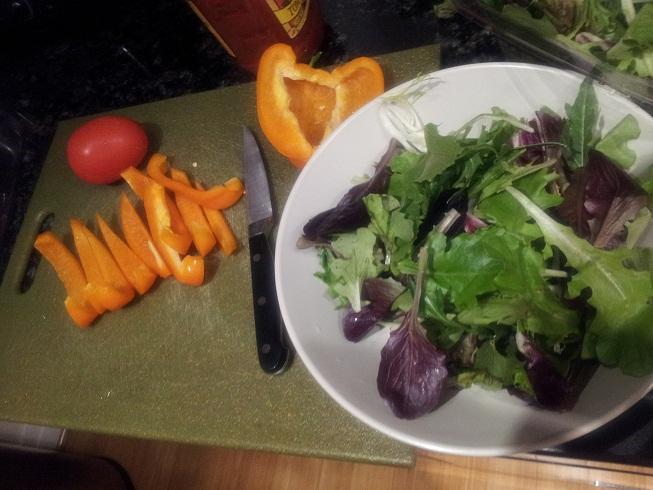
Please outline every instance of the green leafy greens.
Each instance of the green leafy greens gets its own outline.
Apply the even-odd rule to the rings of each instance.
[[[572,49],[577,53],[588,58],[595,63],[605,63],[614,69],[641,77],[653,77],[653,5],[650,1],[633,2],[632,0],[534,0],[530,2],[521,2],[506,0],[481,0],[487,7],[497,11],[515,26],[525,29],[543,39],[552,40]]]
[[[576,99],[566,106],[565,118],[544,107],[529,121],[520,120],[498,108],[476,117],[453,133],[443,135],[434,124],[424,125],[425,152],[404,149],[390,159],[388,183],[361,197],[368,220],[335,224],[344,231],[323,237],[320,253],[322,270],[318,274],[339,306],[348,309],[343,321],[346,337],[359,342],[381,320],[401,322],[383,350],[382,368],[379,372],[379,390],[398,416],[412,417],[431,409],[442,393],[445,375],[463,388],[475,384],[491,389],[507,388],[550,409],[565,410],[573,406],[589,373],[600,363],[634,376],[653,373],[653,252],[637,245],[651,223],[650,201],[651,177],[638,182],[623,171],[634,163],[637,155],[626,145],[641,134],[636,118],[628,115],[602,136],[599,103],[589,78],[581,83]],[[614,19],[595,5],[578,22],[614,27]],[[598,230],[610,230],[602,240],[587,241]],[[415,375],[419,387],[401,373]]]

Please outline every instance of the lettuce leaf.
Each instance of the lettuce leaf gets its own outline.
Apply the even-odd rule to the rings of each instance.
[[[490,341],[485,341],[479,348],[476,353],[473,367],[477,370],[486,372],[495,379],[499,380],[504,387],[515,385],[515,380],[525,373],[524,367],[522,363],[516,356],[516,350],[514,347],[508,350],[505,355],[499,352],[496,347],[494,342]]]
[[[415,224],[401,211],[399,201],[392,196],[375,194],[369,194],[363,200],[370,216],[370,222],[369,229],[380,238],[384,246],[384,255],[383,264],[394,274],[400,274],[408,268],[413,271],[415,263],[412,258]]]
[[[328,287],[329,293],[343,306],[350,304],[354,312],[359,312],[362,307],[361,290],[363,283],[366,279],[376,277],[382,269],[376,260],[375,253],[376,236],[366,228],[359,228],[355,233],[351,233],[339,235],[331,244],[331,250],[325,249],[321,250],[321,259],[323,270],[315,275],[323,280]]]
[[[438,233],[434,232],[430,240],[431,261],[426,275],[446,294],[458,313],[456,320],[462,325],[487,325],[498,324],[515,325],[521,329],[547,337],[550,344],[563,341],[571,337],[578,337],[579,316],[577,312],[564,306],[551,290],[543,275],[545,269],[543,256],[532,248],[525,238],[498,226],[479,229],[474,234],[463,234],[451,239],[448,248],[443,247],[442,238],[437,238]],[[426,297],[434,290],[427,281]]]
[[[588,239],[595,247],[612,249],[624,243],[626,234],[625,224],[636,216],[640,209],[648,204],[648,195],[631,176],[599,152],[591,149],[587,166],[576,171],[572,177],[571,183],[565,191],[563,204],[558,207],[558,213],[580,237]]]
[[[628,114],[618,123],[596,144],[595,149],[605,155],[623,168],[630,168],[634,163],[636,159],[636,153],[626,145],[629,141],[636,140],[640,135],[640,130],[638,122],[632,115]]]
[[[585,240],[576,236],[572,229],[556,222],[521,192],[509,187],[508,192],[522,205],[529,215],[539,226],[547,242],[561,250],[568,262],[577,272],[568,283],[569,293],[572,297],[580,295],[587,287],[592,291],[588,302],[597,311],[587,333],[592,336],[592,350],[601,363],[608,366],[619,366],[626,375],[643,375],[653,371],[653,330],[650,325],[653,314],[653,286],[650,273],[629,268],[624,265],[625,261],[633,258],[635,252],[625,249],[608,251],[595,248]]]
[[[430,412],[437,407],[447,386],[448,373],[447,364],[447,355],[427,339],[418,317],[424,271],[426,266],[427,252],[423,247],[420,251],[413,303],[410,309],[405,315],[399,328],[393,331],[381,352],[381,358],[377,375],[377,388],[379,393],[397,417],[407,419],[413,419]]]
[[[653,3],[650,2],[643,5],[618,43],[607,52],[607,56],[608,60],[617,65],[618,69],[643,77],[653,77]]]

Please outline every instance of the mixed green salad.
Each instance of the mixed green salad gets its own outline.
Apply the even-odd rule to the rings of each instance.
[[[577,51],[594,57],[613,66],[620,71],[642,77],[653,77],[653,3],[649,0],[480,0],[486,4],[501,11],[502,15],[515,24],[530,29],[545,39],[555,39]]]
[[[627,144],[640,136],[637,120],[629,115],[601,135],[602,118],[592,82],[588,79],[581,84],[575,101],[560,115],[545,106],[523,121],[498,108],[480,115],[450,134],[441,134],[436,124],[423,125],[423,146],[392,140],[372,176],[353,186],[335,207],[316,215],[306,223],[300,243],[317,246],[322,269],[317,274],[343,312],[342,327],[346,339],[358,343],[382,327],[392,329],[382,353],[377,379],[378,391],[398,417],[415,418],[435,410],[446,391],[477,385],[491,389],[503,389],[543,408],[569,410],[599,364],[618,368],[630,376],[653,373],[653,251],[639,243],[649,230],[652,176],[634,177],[627,172],[637,157]],[[406,103],[389,99],[384,104]]]

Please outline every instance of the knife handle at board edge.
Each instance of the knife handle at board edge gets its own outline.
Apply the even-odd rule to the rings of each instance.
[[[290,358],[290,352],[284,341],[283,326],[276,293],[274,273],[274,261],[269,242],[266,234],[260,233],[249,237],[251,275],[252,279],[253,299],[256,339],[259,362],[264,372],[271,374],[278,374],[286,368]]]

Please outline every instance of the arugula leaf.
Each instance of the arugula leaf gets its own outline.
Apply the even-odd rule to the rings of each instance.
[[[503,191],[480,202],[477,206],[477,212],[481,218],[506,228],[511,231],[535,238],[542,235],[537,227],[527,222],[528,214],[507,192]],[[559,176],[549,168],[543,168],[514,182],[514,186],[532,199],[540,208],[547,209],[557,206],[563,201],[560,196],[548,192],[547,188],[550,182]]]
[[[461,311],[456,318],[462,323],[473,325],[490,325],[496,323],[516,326],[520,329],[546,337],[550,345],[564,341],[573,336],[578,335],[579,316],[577,312],[562,305],[542,276],[544,267],[542,255],[527,246],[523,246],[514,252],[511,263],[506,263],[507,270],[497,275],[495,280],[496,290],[494,294],[481,299],[478,305]]]
[[[569,157],[567,163],[573,169],[583,167],[587,161],[589,149],[594,145],[596,136],[599,113],[599,108],[591,77],[587,77],[581,84],[577,97],[572,105],[566,104],[565,108],[568,120],[564,130],[562,139],[569,149]]]
[[[339,301],[341,307],[350,304],[355,313],[362,309],[361,294],[361,288],[365,279],[376,277],[382,269],[375,258],[375,251],[376,237],[368,228],[359,228],[355,233],[351,233],[339,235],[331,244],[332,251],[322,250],[321,257],[323,272],[316,273],[317,277],[321,279],[327,284],[330,294]]]
[[[425,125],[424,131],[427,148],[427,153],[423,156],[421,161],[422,169],[420,174],[416,179],[417,182],[430,181],[440,174],[450,166],[454,164],[460,152],[461,148],[455,135],[444,136],[439,134],[436,124],[429,123]]]
[[[510,261],[511,256],[517,248],[514,237],[508,236],[506,240],[502,239],[507,235],[504,229],[494,227],[479,230],[473,234],[463,234],[452,239],[446,250],[437,250],[430,248],[432,252],[428,278],[431,274],[438,285],[449,293],[452,301],[459,311],[477,305],[477,296],[496,290],[495,278],[504,271],[506,263]]]
[[[653,329],[649,326],[653,315],[653,286],[650,273],[625,267],[624,262],[633,256],[633,252],[625,249],[607,251],[596,248],[583,239],[577,237],[569,227],[559,224],[519,191],[509,187],[508,192],[522,205],[529,215],[539,226],[547,242],[561,250],[570,265],[577,270],[568,285],[570,295],[577,296],[586,288],[591,288],[591,296],[587,302],[596,309],[596,315],[587,332],[595,338],[596,355],[603,365],[612,366],[618,365],[625,374],[642,375],[653,371]]]
[[[480,304],[474,307],[468,308],[462,311],[457,315],[457,319],[461,322],[465,324],[482,326],[495,324],[514,325],[525,318],[529,307],[523,298],[512,296],[507,297],[501,296],[491,296],[486,299],[482,300]]]
[[[453,314],[447,312],[446,290],[441,287],[436,280],[432,268],[432,257],[445,252],[448,240],[444,234],[435,231],[429,235],[427,242],[428,257],[427,268],[424,279],[424,293],[422,299],[422,315],[430,322],[425,324],[429,338],[436,344],[445,349],[449,349],[457,343],[465,332],[465,326],[456,321]]]
[[[457,322],[470,325],[488,325],[496,323],[515,325],[525,330],[547,336],[552,344],[561,341],[572,335],[577,335],[579,319],[577,312],[564,307],[550,289],[548,284],[542,276],[544,269],[543,256],[531,248],[525,238],[496,226],[477,230],[474,234],[464,234],[453,238],[447,248],[437,232],[432,234],[429,244],[430,258],[425,295],[433,304],[426,303],[428,312],[443,324],[447,322],[441,318],[443,299],[430,297],[439,288],[447,294],[458,312]],[[428,311],[430,306],[437,312]],[[436,284],[431,286],[430,279]]]
[[[575,311],[565,308],[549,290],[540,288],[522,293],[512,293],[512,295],[495,295],[483,300],[478,306],[469,308],[460,312],[456,317],[459,322],[472,325],[491,325],[496,324],[515,325],[526,331],[546,337],[548,344],[553,345],[567,340],[579,334],[578,326],[579,316]]]
[[[538,164],[525,166],[506,164],[501,165],[502,162],[497,163],[497,168],[502,169],[503,173],[484,186],[478,199],[481,201],[492,195],[504,190],[516,181],[541,170],[551,167],[555,162],[552,160]]]
[[[638,122],[632,115],[628,114],[607,133],[596,145],[595,149],[603,154],[622,167],[626,168],[630,168],[636,160],[636,153],[627,146],[627,142],[639,138],[640,134],[640,130]]]

